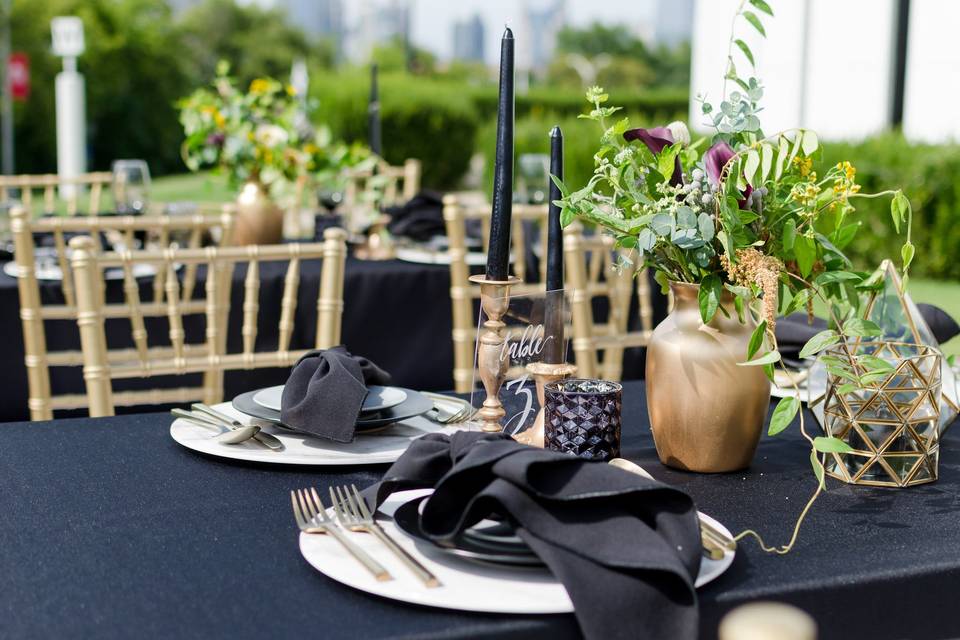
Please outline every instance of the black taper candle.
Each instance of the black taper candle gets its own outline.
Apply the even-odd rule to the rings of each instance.
[[[559,293],[547,293],[545,313],[545,331],[546,341],[544,353],[544,362],[550,364],[561,364],[564,360],[563,287],[564,289],[563,268],[563,238],[560,217],[561,208],[554,203],[563,197],[560,191],[551,178],[549,188],[546,292],[555,291]],[[550,132],[550,174],[563,181],[563,136],[559,126],[555,126]]]
[[[369,145],[372,152],[378,156],[382,156],[382,138],[378,81],[378,65],[375,63],[371,65],[370,76],[370,94],[368,106],[368,127]]]
[[[486,271],[486,279],[503,281],[508,277],[511,227],[514,147],[514,40],[512,31],[506,27],[501,43],[497,132],[492,213]]]

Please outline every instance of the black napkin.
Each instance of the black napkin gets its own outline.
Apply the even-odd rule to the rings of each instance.
[[[287,426],[323,438],[341,442],[350,442],[354,439],[356,422],[367,393],[367,385],[384,385],[390,383],[390,375],[368,359],[350,354],[343,345],[329,349],[312,351],[306,354],[295,364],[283,390],[281,401],[281,421]]]
[[[410,200],[401,206],[388,207],[385,211],[392,218],[387,228],[392,235],[407,237],[418,242],[425,242],[436,236],[445,235],[445,225],[443,214],[442,195],[432,191],[421,191]]]
[[[520,444],[502,434],[457,432],[452,435],[430,434],[416,440],[367,494],[379,504],[393,491],[415,488],[436,487],[421,513],[422,530],[440,543],[453,539],[468,527],[493,513],[509,518],[517,526],[517,533],[563,583],[571,598],[581,630],[588,639],[647,638],[681,639],[697,637],[698,614],[694,580],[700,565],[701,547],[696,509],[690,497],[679,490],[607,465]]]
[[[802,348],[811,337],[827,328],[826,320],[815,318],[812,324],[808,324],[806,314],[801,312],[792,314],[784,318],[778,319],[775,331],[779,350],[785,362],[793,366],[803,366],[799,358],[799,353]],[[960,333],[960,325],[946,312],[938,307],[929,304],[919,303],[917,307],[938,343],[943,344]]]

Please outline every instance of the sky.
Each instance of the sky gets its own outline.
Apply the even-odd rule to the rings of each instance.
[[[535,8],[550,6],[554,0],[529,0],[525,3],[521,0],[411,0],[413,4],[412,40],[417,45],[428,49],[447,60],[453,52],[452,26],[455,21],[466,19],[478,12],[486,27],[485,56],[489,64],[495,64],[499,56],[499,44],[505,24],[518,22],[524,3]],[[639,29],[653,17],[657,0],[566,0],[567,23],[576,26],[585,26],[595,22],[622,24],[634,30]],[[359,3],[350,0],[344,4],[349,25],[356,21]],[[516,45],[519,50],[524,44],[519,40]]]

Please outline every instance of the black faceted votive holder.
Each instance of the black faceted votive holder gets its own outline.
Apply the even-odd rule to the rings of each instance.
[[[566,379],[549,383],[544,388],[545,448],[591,460],[604,461],[620,456],[621,434],[622,388],[620,384],[608,381],[591,379]]]

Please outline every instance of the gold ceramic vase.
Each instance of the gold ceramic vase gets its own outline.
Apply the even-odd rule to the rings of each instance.
[[[237,200],[237,214],[234,227],[234,241],[239,245],[276,244],[282,242],[283,218],[283,212],[272,200],[263,184],[256,180],[249,180],[243,184]]]
[[[750,464],[765,422],[770,400],[770,384],[760,366],[736,366],[746,360],[749,340],[754,325],[739,322],[731,294],[725,291],[721,303],[729,317],[720,310],[706,326],[701,320],[698,299],[699,285],[671,282],[674,304],[672,312],[654,330],[647,349],[646,366],[646,383],[649,417],[659,458],[667,466],[696,472],[724,472],[742,469]]]

